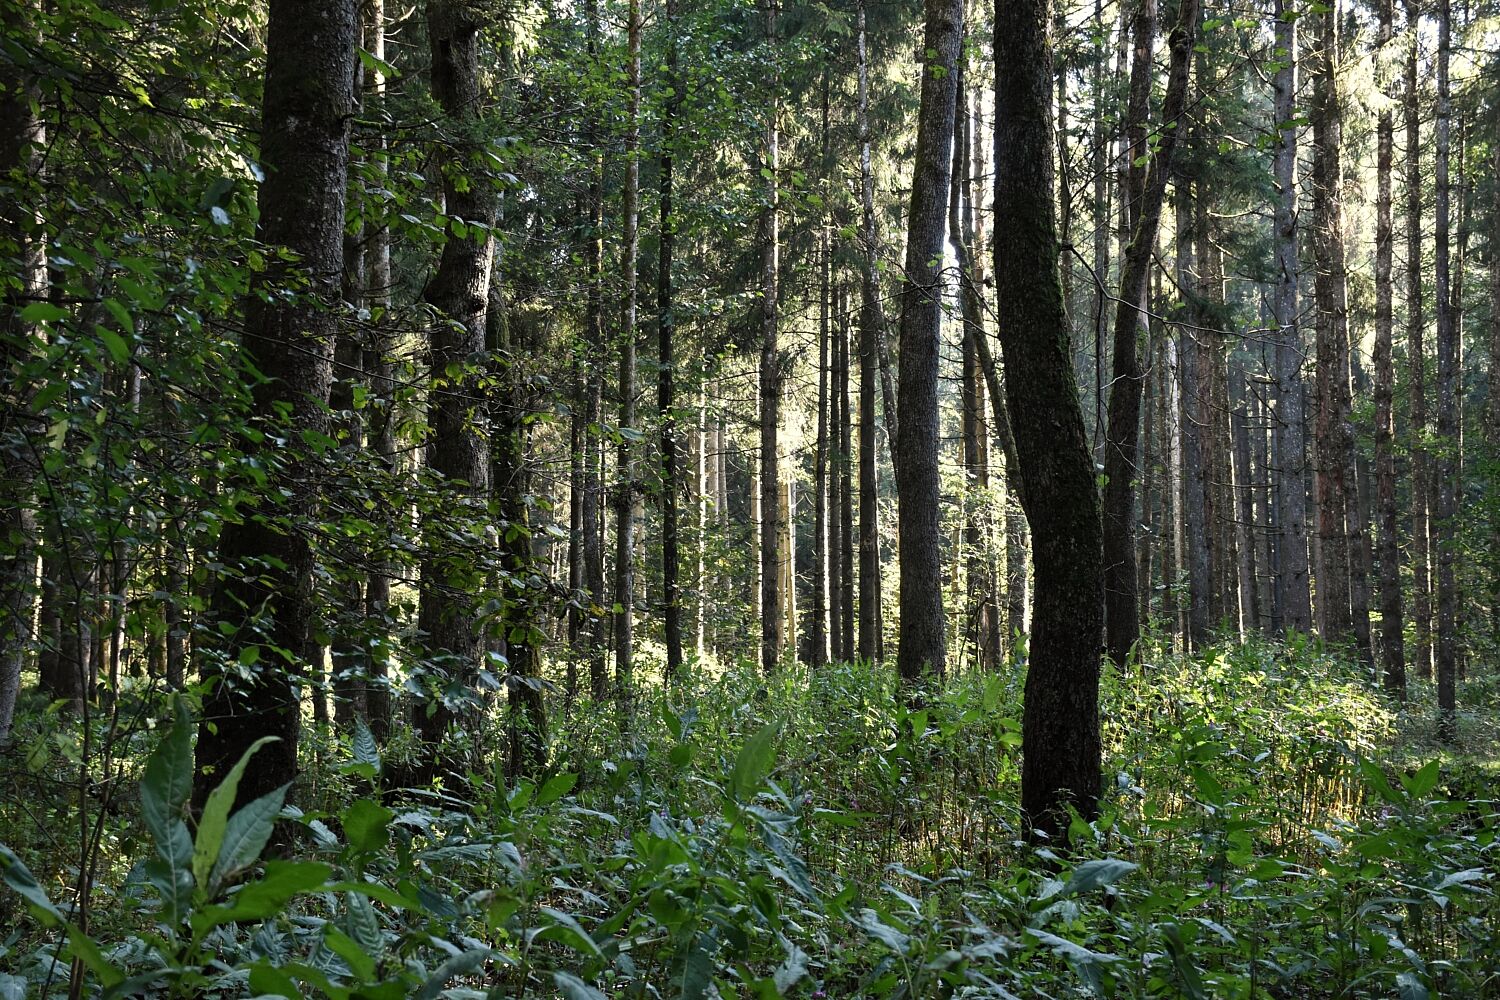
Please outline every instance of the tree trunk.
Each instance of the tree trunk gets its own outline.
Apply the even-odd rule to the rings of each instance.
[[[620,698],[627,698],[633,662],[634,605],[636,596],[635,563],[635,515],[637,488],[633,439],[636,435],[636,352],[638,302],[639,198],[639,159],[641,84],[641,16],[639,0],[629,0],[627,11],[627,44],[626,73],[628,89],[625,146],[625,175],[622,197],[623,226],[620,277],[623,288],[622,319],[619,340],[619,417],[620,437],[617,456],[615,503],[616,535],[613,634],[617,691]]]
[[[929,673],[941,679],[945,669],[946,622],[943,604],[940,523],[941,486],[938,468],[939,414],[937,395],[941,324],[942,266],[954,126],[960,71],[958,63],[964,0],[927,0],[924,37],[925,57],[908,226],[901,323],[897,488],[900,565],[900,637],[897,660],[899,677],[911,684]]]
[[[1114,359],[1104,463],[1103,530],[1107,651],[1114,663],[1124,666],[1140,636],[1135,550],[1135,485],[1143,379],[1137,348],[1144,331],[1148,333],[1147,305],[1148,279],[1173,155],[1186,103],[1198,16],[1198,0],[1184,0],[1170,38],[1170,66],[1162,116],[1164,128],[1147,176],[1138,179],[1132,172],[1131,203],[1135,220],[1131,242],[1122,260],[1120,293],[1114,323],[1113,351]],[[1155,30],[1152,0],[1140,0],[1135,20],[1135,64],[1132,69],[1130,106],[1132,115],[1146,113],[1152,66],[1150,39]],[[1144,120],[1132,118],[1126,129],[1131,136],[1131,162],[1147,154]]]
[[[807,659],[815,667],[822,667],[828,660],[829,541],[828,522],[829,410],[829,360],[831,293],[831,240],[829,208],[825,205],[823,218],[819,222],[817,252],[819,275],[818,379],[817,422],[815,444],[812,606],[807,637]],[[822,83],[822,113],[820,174],[829,168],[830,111],[829,98],[829,73],[825,67]],[[820,175],[820,183],[826,191],[826,178]]]
[[[847,284],[841,296],[840,320],[836,336],[837,362],[836,376],[839,422],[837,477],[839,495],[837,532],[839,536],[840,620],[838,661],[851,663],[856,657],[855,581],[854,486],[853,477],[852,420],[850,390],[850,343],[849,329],[853,315]]]
[[[881,304],[877,262],[879,258],[879,236],[874,207],[874,187],[869,119],[868,63],[864,0],[858,0],[857,13],[858,79],[858,126],[860,147],[862,271],[859,351],[861,368],[859,430],[859,604],[858,659],[875,660],[879,655],[881,595],[877,467],[878,455],[875,411],[877,379],[882,369],[884,316]],[[894,410],[888,403],[886,411],[888,428]]]
[[[0,296],[0,746],[8,741],[25,660],[33,644],[33,616],[36,600],[37,523],[34,493],[36,473],[31,435],[39,430],[22,416],[30,412],[35,375],[28,370],[33,344],[43,335],[36,325],[25,321],[20,314],[29,302],[44,300],[47,289],[45,243],[36,230],[38,220],[33,198],[39,203],[45,141],[45,127],[37,112],[41,91],[24,64],[9,60],[0,65],[0,178],[6,178],[6,196],[0,199],[0,255],[14,259],[14,276]],[[20,47],[33,35],[31,3],[14,3],[0,13],[0,30]]]
[[[1357,520],[1352,492],[1353,438],[1350,410],[1349,347],[1342,205],[1342,117],[1336,76],[1338,19],[1332,7],[1313,16],[1319,30],[1311,114],[1315,140],[1313,159],[1315,281],[1317,348],[1316,478],[1320,562],[1318,568],[1319,618],[1324,637],[1333,644],[1354,643],[1356,630],[1351,604],[1351,558],[1349,523]]]
[[[674,35],[668,51],[665,85],[672,93],[663,108],[662,139],[659,173],[659,241],[657,288],[658,338],[658,400],[662,470],[661,499],[664,636],[666,647],[665,675],[669,681],[677,677],[683,663],[681,590],[679,580],[679,544],[678,501],[680,490],[678,466],[678,437],[675,404],[673,342],[675,331],[672,272],[677,220],[673,215],[673,178],[676,119],[680,103],[677,48]],[[676,19],[676,1],[667,0],[665,14],[669,23]]]
[[[334,0],[311,8],[291,0],[271,0],[268,18],[260,158],[266,177],[259,189],[259,241],[291,250],[311,283],[307,291],[293,299],[261,294],[291,276],[274,270],[259,276],[246,300],[244,351],[248,363],[267,377],[253,392],[254,413],[268,419],[287,406],[294,432],[326,434],[326,402],[330,384],[342,258],[357,20],[355,0]],[[220,537],[218,561],[231,569],[214,589],[209,618],[232,627],[229,656],[252,669],[247,681],[206,661],[203,674],[212,686],[205,698],[197,747],[193,801],[198,809],[241,755],[260,737],[274,734],[281,740],[262,749],[238,787],[237,802],[248,802],[295,779],[300,709],[299,668],[283,662],[304,650],[315,601],[313,549],[304,527],[317,523],[317,503],[300,460],[276,462],[267,490],[290,495],[258,517],[259,499],[246,498],[239,518],[227,522]]]
[[[1195,329],[1202,314],[1196,299],[1199,280],[1194,238],[1193,188],[1184,178],[1176,188],[1176,258],[1177,284],[1188,301],[1184,305],[1186,323],[1179,330],[1178,355],[1182,479],[1183,537],[1188,579],[1188,645],[1191,650],[1202,649],[1211,639],[1210,595],[1211,589],[1209,486],[1204,439],[1207,432],[1203,362],[1199,338],[1207,334]]]
[[[1071,352],[1057,266],[1058,246],[1052,203],[1053,173],[1050,153],[1052,56],[1048,33],[1052,10],[1048,0],[1019,0],[997,6],[994,39],[996,78],[996,175],[994,247],[998,315],[1008,383],[1028,388],[1009,401],[1026,514],[1031,526],[1036,583],[1023,727],[1022,814],[1029,827],[1060,839],[1067,832],[1069,804],[1087,819],[1097,815],[1101,760],[1098,689],[1103,609],[1101,527],[1092,463],[1071,363]]]
[[[480,376],[474,365],[485,350],[492,261],[492,226],[497,205],[492,187],[481,171],[480,149],[471,137],[483,100],[479,63],[479,23],[469,8],[443,0],[428,7],[433,89],[451,132],[444,179],[446,215],[479,224],[465,239],[449,238],[425,296],[438,315],[431,329],[431,392],[428,410],[431,437],[427,450],[428,468],[452,494],[458,515],[472,525],[488,524],[489,464],[485,440],[476,426]],[[442,695],[416,706],[416,729],[427,744],[437,744],[452,726],[473,722],[474,710],[452,708],[453,697],[471,698],[484,653],[477,603],[485,582],[472,551],[455,551],[437,515],[429,515],[421,567],[418,620]],[[444,767],[462,767],[466,762],[426,758],[424,778]]]
[[[1430,679],[1433,667],[1432,630],[1432,585],[1429,510],[1432,492],[1432,479],[1426,437],[1430,426],[1427,411],[1425,320],[1423,313],[1422,196],[1418,67],[1420,8],[1413,0],[1407,0],[1407,32],[1411,39],[1406,61],[1403,100],[1406,214],[1406,295],[1409,395],[1409,423],[1411,463],[1411,519],[1412,611],[1415,639],[1413,663],[1419,676]]]
[[[1379,540],[1379,575],[1381,622],[1380,662],[1386,687],[1398,700],[1405,700],[1406,682],[1403,633],[1405,625],[1402,606],[1394,437],[1395,429],[1393,399],[1394,390],[1392,280],[1393,247],[1392,202],[1393,116],[1389,106],[1381,106],[1377,121],[1377,205],[1375,275],[1375,339],[1373,352],[1375,415],[1375,438]],[[1393,27],[1393,0],[1380,0],[1378,48],[1384,53],[1391,44]]]
[[[779,330],[779,261],[780,247],[779,178],[780,142],[779,119],[779,75],[773,69],[764,145],[764,168],[767,179],[766,203],[762,215],[760,402],[759,414],[760,456],[761,666],[768,675],[779,666],[782,653],[781,540],[782,485],[779,458],[779,433],[781,397]],[[763,0],[766,37],[773,64],[778,40],[777,19],[779,0]]]
[[[1297,244],[1297,72],[1297,22],[1288,0],[1275,0],[1275,30],[1278,67],[1274,77],[1274,119],[1277,130],[1274,172],[1277,195],[1274,221],[1277,281],[1274,299],[1277,409],[1275,442],[1276,490],[1279,529],[1277,537],[1277,602],[1283,627],[1305,632],[1312,628],[1306,519],[1306,446],[1304,434],[1302,367],[1305,354],[1298,325],[1300,265]]]
[[[1439,0],[1437,7],[1438,26],[1435,179],[1435,295],[1437,302],[1437,433],[1440,447],[1436,477],[1437,623],[1435,666],[1438,684],[1439,738],[1452,743],[1457,737],[1456,690],[1458,642],[1455,565],[1457,529],[1457,469],[1454,457],[1459,444],[1458,384],[1459,376],[1459,336],[1456,305],[1452,298],[1450,248],[1450,164],[1451,98],[1449,73],[1451,38],[1451,0]]]
[[[605,503],[602,473],[604,446],[600,431],[604,421],[603,398],[606,357],[603,310],[604,159],[598,123],[591,121],[584,134],[590,148],[587,196],[588,239],[584,254],[587,283],[581,387],[583,393],[582,478],[580,506],[584,590],[589,607],[584,625],[584,642],[591,697],[600,702],[608,696],[607,648],[609,616],[605,586],[604,559],[605,540],[602,525]],[[588,51],[592,62],[601,61],[599,0],[585,0],[585,15]]]

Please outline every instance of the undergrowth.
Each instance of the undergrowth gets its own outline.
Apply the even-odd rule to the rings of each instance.
[[[747,666],[697,670],[675,688],[641,688],[623,713],[606,704],[558,704],[549,775],[507,784],[499,760],[445,791],[388,789],[381,777],[411,746],[391,745],[383,762],[368,731],[312,733],[295,807],[276,793],[228,815],[235,773],[192,831],[183,812],[191,771],[191,705],[153,702],[94,719],[86,746],[76,722],[36,713],[0,769],[6,792],[0,866],[12,891],[0,900],[0,997],[71,996],[518,997],[1487,997],[1500,996],[1500,908],[1493,891],[1498,815],[1491,753],[1497,699],[1476,683],[1458,753],[1427,744],[1432,720],[1388,704],[1357,670],[1309,645],[1248,644],[1219,647],[1192,660],[1148,653],[1141,669],[1105,679],[1106,794],[1097,822],[1074,821],[1070,849],[1019,837],[1020,670],[958,676],[909,707],[886,670],[857,664],[763,676]],[[157,717],[150,729],[119,720]]]

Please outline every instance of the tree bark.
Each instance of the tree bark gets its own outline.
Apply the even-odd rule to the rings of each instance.
[[[1306,446],[1304,430],[1302,367],[1304,354],[1298,323],[1300,266],[1298,250],[1297,161],[1297,17],[1287,0],[1276,0],[1276,57],[1279,65],[1274,77],[1274,120],[1277,133],[1274,172],[1277,195],[1274,218],[1277,281],[1274,302],[1277,333],[1275,345],[1277,398],[1275,448],[1277,506],[1279,522],[1277,541],[1277,602],[1283,627],[1305,632],[1312,628],[1306,519]]]
[[[1430,679],[1433,671],[1431,526],[1429,516],[1432,494],[1432,476],[1426,437],[1430,427],[1427,408],[1425,324],[1423,296],[1421,151],[1418,94],[1418,57],[1420,6],[1413,0],[1406,3],[1409,46],[1405,67],[1403,102],[1406,214],[1406,294],[1411,472],[1411,522],[1412,610],[1415,644],[1412,661],[1419,676]]]
[[[275,269],[258,276],[246,301],[245,358],[266,377],[253,392],[254,414],[267,419],[286,406],[295,432],[326,433],[326,406],[337,326],[336,309],[343,264],[343,229],[349,154],[349,129],[358,19],[354,0],[333,0],[310,9],[294,0],[271,0],[268,17],[260,160],[266,175],[259,192],[259,241],[291,250],[309,281],[308,290],[294,298],[260,294],[290,276]],[[250,667],[248,680],[210,659],[201,671],[208,682],[197,745],[193,801],[198,809],[230,768],[258,737],[273,735],[281,740],[262,749],[238,786],[237,801],[248,802],[295,779],[300,718],[300,667],[283,661],[304,651],[315,602],[313,549],[304,528],[317,522],[317,504],[303,460],[287,459],[274,465],[268,491],[287,496],[273,507],[259,496],[243,500],[240,518],[227,522],[219,541],[219,561],[230,569],[213,591],[209,618],[232,628],[225,658]]]
[[[760,399],[761,617],[761,666],[768,675],[778,667],[782,656],[783,620],[781,591],[782,489],[779,454],[781,392],[779,330],[779,276],[780,234],[779,191],[780,147],[778,75],[773,68],[765,137],[764,157],[767,186],[762,228]],[[779,0],[763,0],[766,37],[774,62],[778,36],[777,20]]]
[[[636,597],[635,560],[635,516],[637,492],[634,440],[637,421],[637,350],[639,218],[639,159],[641,103],[641,14],[639,0],[630,0],[627,9],[627,51],[626,55],[627,101],[625,147],[625,175],[622,193],[622,237],[620,276],[623,290],[622,317],[619,339],[619,419],[620,437],[617,455],[615,506],[616,535],[613,631],[615,661],[615,680],[619,697],[627,698],[633,665],[634,604]]]
[[[1394,441],[1395,428],[1393,400],[1394,390],[1392,280],[1393,246],[1392,205],[1393,114],[1388,106],[1382,106],[1377,119],[1377,204],[1375,274],[1376,301],[1374,355],[1375,438],[1379,543],[1379,575],[1381,622],[1380,660],[1385,686],[1397,699],[1405,701],[1406,691],[1402,601]],[[1390,46],[1393,35],[1393,0],[1380,0],[1378,46],[1382,53]]]
[[[1022,813],[1028,826],[1058,838],[1066,833],[1069,804],[1087,819],[1097,814],[1101,762],[1098,689],[1103,608],[1101,526],[1091,458],[1077,392],[1057,264],[1058,246],[1052,198],[1050,85],[1053,77],[1049,0],[1018,0],[997,5],[994,38],[996,81],[996,176],[994,245],[998,316],[1008,384],[1028,387],[1009,401],[1025,509],[1031,528],[1036,581],[1023,724]]]
[[[877,379],[882,368],[884,316],[881,305],[877,262],[879,258],[879,234],[874,207],[874,186],[869,118],[868,63],[864,0],[857,0],[858,123],[860,154],[862,271],[859,350],[860,360],[859,467],[859,598],[858,659],[870,661],[879,655],[881,594],[877,466],[876,407]],[[895,409],[887,405],[888,428]]]
[[[673,214],[673,179],[676,120],[680,104],[676,35],[669,44],[664,84],[672,94],[663,106],[662,139],[659,167],[659,220],[657,295],[658,351],[658,409],[660,413],[662,553],[664,636],[666,648],[665,676],[669,681],[676,678],[683,664],[682,596],[679,580],[680,543],[679,539],[678,504],[680,489],[673,346],[676,326],[673,299],[673,268],[677,221]],[[669,23],[676,19],[676,1],[667,0],[664,13]]]
[[[1450,65],[1451,33],[1451,0],[1439,0],[1436,11],[1438,20],[1436,145],[1435,160],[1435,295],[1437,302],[1437,431],[1439,443],[1434,538],[1437,549],[1437,626],[1435,666],[1438,684],[1439,738],[1452,743],[1457,737],[1456,684],[1458,648],[1456,571],[1457,466],[1454,458],[1459,444],[1459,333],[1451,286],[1450,152],[1451,118]]]
[[[1135,495],[1143,373],[1138,356],[1138,343],[1148,327],[1147,300],[1149,268],[1155,248],[1173,153],[1183,125],[1198,16],[1198,0],[1184,0],[1169,41],[1170,67],[1162,114],[1162,134],[1147,175],[1137,185],[1132,172],[1131,201],[1135,222],[1131,241],[1122,260],[1121,286],[1114,323],[1113,347],[1114,365],[1109,398],[1108,427],[1104,460],[1103,535],[1105,576],[1106,650],[1116,664],[1124,666],[1140,636],[1135,549]],[[1135,64],[1132,69],[1130,113],[1145,115],[1152,66],[1150,37],[1155,33],[1153,2],[1140,0],[1135,23]],[[1131,138],[1132,162],[1147,154],[1144,120],[1131,120],[1126,129]]]
[[[939,409],[937,395],[941,324],[942,264],[959,74],[958,63],[964,0],[927,0],[924,36],[925,52],[908,229],[901,321],[897,488],[900,564],[900,637],[897,662],[899,676],[910,684],[929,674],[941,679],[946,667],[946,621],[943,604],[940,523],[941,488],[938,467]]]

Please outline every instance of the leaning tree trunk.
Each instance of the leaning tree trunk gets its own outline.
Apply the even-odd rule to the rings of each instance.
[[[1036,580],[1023,724],[1022,814],[1030,827],[1058,838],[1066,834],[1070,804],[1087,819],[1097,815],[1101,760],[1098,690],[1103,609],[1101,530],[1092,463],[1074,377],[1058,267],[1058,246],[1052,198],[1053,172],[1050,148],[1052,53],[1048,36],[1050,0],[1017,0],[997,5],[994,32],[996,87],[995,271],[1000,332],[1008,384],[1027,387],[1010,400],[1015,445],[1024,487],[1022,498],[1031,527]]]
[[[926,0],[924,68],[909,216],[900,337],[898,460],[896,465],[900,562],[900,637],[897,660],[899,677],[910,684],[927,674],[942,677],[945,667],[946,624],[942,598],[940,514],[938,367],[940,349],[943,247],[959,75],[958,59],[963,16],[963,0]]]
[[[1275,25],[1278,68],[1274,78],[1274,117],[1278,130],[1273,169],[1277,194],[1274,222],[1277,280],[1273,306],[1277,331],[1275,343],[1277,408],[1275,437],[1276,495],[1278,512],[1276,601],[1284,627],[1306,632],[1312,628],[1306,517],[1307,475],[1302,382],[1303,348],[1298,323],[1298,291],[1300,267],[1297,245],[1297,129],[1295,124],[1297,76],[1297,27],[1286,0],[1276,0]]]
[[[39,430],[22,416],[30,412],[35,374],[28,371],[32,346],[42,332],[21,315],[28,302],[45,300],[47,280],[45,244],[36,228],[45,134],[39,114],[40,91],[30,73],[19,62],[0,63],[0,190],[7,192],[0,200],[0,258],[14,259],[15,277],[0,296],[0,746],[8,740],[26,655],[32,644],[35,600],[36,522],[33,492],[36,474],[31,435]],[[0,30],[19,45],[33,34],[31,4],[14,3],[0,15]]]
[[[1404,701],[1406,694],[1402,599],[1394,443],[1395,426],[1393,400],[1394,391],[1392,281],[1393,246],[1392,203],[1393,116],[1389,106],[1382,106],[1377,119],[1377,200],[1375,286],[1376,296],[1374,358],[1375,437],[1378,520],[1380,609],[1381,613],[1380,662],[1386,687],[1397,698]],[[1393,0],[1381,0],[1379,11],[1379,47],[1383,53],[1392,41]]]
[[[1156,242],[1173,154],[1185,109],[1198,16],[1198,0],[1184,0],[1169,41],[1170,67],[1162,114],[1162,135],[1142,186],[1131,185],[1133,236],[1123,258],[1120,291],[1114,323],[1113,353],[1114,365],[1109,398],[1107,442],[1104,456],[1103,543],[1107,653],[1116,664],[1124,665],[1141,635],[1135,551],[1135,482],[1144,373],[1138,355],[1139,341],[1148,329],[1147,300],[1149,270]],[[1144,115],[1151,74],[1150,36],[1154,33],[1154,4],[1141,2],[1135,25],[1135,64],[1132,68],[1131,113]],[[1147,154],[1143,121],[1132,120],[1126,129],[1132,137],[1132,161]]]
[[[1450,162],[1451,102],[1450,84],[1451,0],[1438,0],[1437,98],[1435,172],[1435,294],[1437,301],[1437,432],[1441,448],[1438,459],[1434,541],[1437,547],[1437,629],[1435,665],[1438,683],[1439,737],[1451,742],[1457,738],[1456,692],[1455,688],[1458,653],[1456,567],[1457,468],[1454,457],[1459,442],[1458,395],[1459,333],[1451,286],[1450,217]]]
[[[482,148],[473,135],[483,99],[479,59],[479,23],[470,7],[450,0],[438,0],[428,6],[432,84],[449,133],[444,185],[446,215],[475,225],[464,238],[449,237],[425,296],[437,316],[431,328],[428,469],[453,499],[459,518],[473,518],[470,527],[486,523],[489,484],[487,447],[478,427],[480,374],[472,366],[485,350],[492,261],[492,227],[496,208],[494,189],[483,172]],[[485,577],[473,550],[454,550],[448,540],[452,511],[429,514],[420,575],[418,621],[439,687],[469,693],[476,682],[483,654],[478,603]],[[425,743],[437,744],[453,725],[473,719],[472,712],[453,709],[451,700],[439,692],[415,706],[415,726]],[[429,755],[425,759],[425,776],[433,775],[441,762]]]
[[[269,422],[286,409],[293,429],[289,441],[325,434],[343,256],[343,235],[358,17],[354,0],[334,0],[309,7],[294,0],[272,0],[269,8],[260,156],[266,176],[259,190],[259,242],[291,251],[306,290],[287,298],[276,290],[294,277],[280,265],[256,276],[247,300],[243,351],[247,363],[264,376],[253,392],[254,415]],[[230,767],[261,736],[281,737],[262,750],[238,787],[237,800],[246,803],[294,780],[301,709],[299,668],[284,661],[304,650],[315,605],[314,554],[307,528],[319,521],[308,458],[277,456],[264,492],[247,497],[220,537],[218,560],[227,567],[210,600],[209,617],[232,637],[223,658],[204,661],[203,676],[209,682],[196,749],[194,803],[199,809]],[[226,660],[250,667],[249,676],[217,666]]]

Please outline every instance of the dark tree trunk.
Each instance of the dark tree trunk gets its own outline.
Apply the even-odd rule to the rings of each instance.
[[[958,62],[963,16],[963,0],[927,0],[924,42],[926,52],[909,214],[900,339],[900,379],[897,484],[901,593],[898,674],[910,684],[928,674],[941,678],[945,669],[946,620],[943,607],[940,520],[941,487],[938,468],[939,418],[937,394],[940,347],[943,249],[960,66]]]
[[[286,406],[295,432],[326,433],[326,406],[337,323],[336,303],[343,267],[343,232],[358,17],[354,0],[335,0],[312,7],[291,0],[271,0],[268,18],[260,158],[266,177],[259,190],[259,241],[291,250],[310,284],[296,299],[258,294],[291,276],[273,271],[259,276],[246,300],[244,351],[247,362],[265,376],[252,395],[256,416],[270,418]],[[252,666],[248,681],[205,661],[203,676],[212,685],[204,700],[196,753],[193,803],[197,808],[244,752],[262,735],[281,738],[261,751],[239,785],[237,801],[248,802],[296,778],[300,707],[300,669],[282,658],[303,651],[315,606],[313,549],[304,528],[318,522],[315,492],[307,485],[310,472],[297,458],[275,462],[267,491],[290,494],[273,509],[254,496],[243,501],[239,518],[227,523],[220,538],[218,560],[229,568],[210,599],[210,618],[231,628],[227,658]]]
[[[836,336],[837,363],[836,376],[839,421],[837,475],[839,496],[837,533],[839,537],[840,619],[838,661],[851,662],[856,658],[855,577],[854,491],[850,381],[850,328],[853,315],[848,289],[845,285],[841,300],[840,319]]]
[[[1198,16],[1198,0],[1184,0],[1169,41],[1171,59],[1162,117],[1165,127],[1146,177],[1131,182],[1133,236],[1122,260],[1120,293],[1114,323],[1114,365],[1109,398],[1108,427],[1104,461],[1103,531],[1107,652],[1115,664],[1124,665],[1140,636],[1135,553],[1135,482],[1144,373],[1138,357],[1138,342],[1149,329],[1146,311],[1150,262],[1154,253],[1172,159],[1186,103]],[[1155,30],[1153,3],[1141,0],[1134,25],[1136,62],[1131,71],[1131,115],[1145,115],[1152,68],[1150,39]],[[1126,127],[1131,139],[1132,162],[1147,154],[1143,116]]]
[[[47,286],[45,243],[35,229],[44,152],[45,130],[38,113],[41,93],[29,70],[17,61],[0,62],[0,178],[5,178],[5,195],[0,200],[0,256],[14,260],[14,277],[0,296],[0,746],[8,741],[25,660],[33,644],[33,615],[36,603],[37,522],[34,493],[36,472],[31,435],[40,430],[22,416],[30,412],[35,375],[27,370],[32,344],[42,333],[20,316],[28,301],[45,299]],[[20,48],[33,34],[31,4],[12,3],[0,15],[0,30]]]
[[[1401,701],[1406,697],[1406,673],[1404,651],[1404,620],[1402,602],[1394,440],[1395,428],[1393,398],[1394,392],[1392,278],[1393,250],[1392,201],[1393,116],[1389,107],[1382,106],[1377,120],[1377,203],[1375,281],[1376,300],[1374,353],[1375,437],[1379,542],[1379,575],[1381,622],[1380,661],[1386,688]],[[1380,0],[1378,44],[1382,53],[1391,45],[1393,28],[1393,0]]]
[[[1198,304],[1199,267],[1194,246],[1193,186],[1181,179],[1176,192],[1176,258],[1177,284],[1188,301],[1184,305],[1186,324],[1179,329],[1178,362],[1180,381],[1180,428],[1182,459],[1182,522],[1188,583],[1188,647],[1194,651],[1203,648],[1210,640],[1211,547],[1209,535],[1211,528],[1206,449],[1206,376],[1199,338],[1208,334],[1196,329],[1202,314]]]
[[[826,207],[818,228],[819,305],[817,426],[815,443],[812,609],[808,619],[807,659],[815,667],[822,667],[828,661],[829,541],[828,533],[829,401],[829,360],[831,292],[831,240],[829,211]],[[826,67],[823,74],[820,173],[829,167],[830,110],[829,99],[829,74]]]
[[[780,252],[779,171],[780,148],[778,76],[773,69],[772,94],[765,134],[765,167],[768,177],[767,201],[763,212],[761,294],[762,337],[760,363],[760,464],[761,668],[768,674],[780,664],[783,643],[781,590],[782,488],[778,450],[781,398],[779,331],[779,256]],[[773,55],[778,41],[777,20],[779,0],[763,0],[766,36]]]
[[[662,553],[664,636],[666,647],[665,677],[670,680],[677,678],[683,663],[682,595],[679,580],[679,530],[678,503],[680,494],[677,420],[675,403],[673,342],[676,328],[673,300],[673,262],[677,221],[673,214],[673,179],[676,118],[680,101],[677,73],[678,58],[675,37],[668,51],[665,84],[673,93],[663,108],[663,131],[659,170],[659,219],[657,297],[658,349],[658,409],[660,414]],[[670,24],[676,17],[676,1],[666,0],[665,16]]]
[[[1302,370],[1304,351],[1298,324],[1298,290],[1300,267],[1297,245],[1297,128],[1293,121],[1296,116],[1297,62],[1297,26],[1287,0],[1276,0],[1275,25],[1278,68],[1274,78],[1274,119],[1278,126],[1274,168],[1277,196],[1274,219],[1277,281],[1275,295],[1277,396],[1275,450],[1278,523],[1277,546],[1277,602],[1284,627],[1305,632],[1312,628],[1306,519],[1307,473],[1304,430]]]
[[[492,236],[496,200],[472,136],[483,99],[479,62],[479,23],[470,7],[442,0],[428,5],[432,83],[448,131],[444,191],[447,216],[478,224],[465,239],[449,238],[424,297],[438,315],[431,327],[428,468],[453,498],[453,511],[429,515],[421,565],[418,621],[439,689],[451,697],[432,697],[415,706],[415,728],[427,744],[437,744],[454,725],[473,721],[473,711],[453,708],[454,696],[471,699],[484,652],[477,603],[485,581],[474,550],[455,549],[445,528],[454,513],[471,527],[488,523],[489,457],[483,436],[475,425],[480,419],[478,362],[485,350],[492,263]],[[420,777],[429,777],[445,766],[462,767],[464,763],[427,756]]]
[[[1008,384],[1027,387],[1009,401],[1026,514],[1031,527],[1036,583],[1023,723],[1022,813],[1029,826],[1059,838],[1067,832],[1069,804],[1089,819],[1097,814],[1101,760],[1098,695],[1103,610],[1101,528],[1093,471],[1075,380],[1057,265],[1058,247],[1052,203],[1053,173],[1050,153],[1052,56],[1048,33],[1052,7],[1047,0],[1019,0],[997,6],[994,41],[996,76],[996,178],[994,243],[997,307]]]
[[[875,660],[879,654],[881,593],[877,467],[876,406],[877,380],[882,367],[884,315],[881,305],[877,262],[879,258],[879,235],[874,208],[874,186],[868,106],[868,63],[864,0],[858,0],[858,123],[860,148],[862,270],[859,350],[860,359],[859,468],[859,619],[857,656],[862,660]],[[888,424],[894,410],[887,405]]]
[[[623,292],[619,371],[619,425],[621,432],[617,455],[617,481],[614,499],[616,528],[613,635],[617,691],[622,699],[628,696],[633,667],[634,607],[636,595],[635,562],[635,521],[637,489],[633,439],[636,433],[638,276],[639,224],[639,158],[641,85],[641,18],[639,0],[629,0],[627,15],[627,99],[624,184],[622,192],[622,247],[619,273]]]
[[[1405,65],[1403,103],[1406,215],[1406,295],[1409,396],[1409,424],[1411,463],[1411,520],[1412,612],[1415,643],[1412,660],[1419,676],[1430,679],[1433,670],[1432,625],[1432,577],[1430,507],[1432,492],[1432,479],[1426,437],[1430,426],[1427,409],[1425,323],[1423,297],[1421,152],[1418,95],[1418,31],[1421,7],[1413,0],[1407,0],[1407,24],[1410,46]]]
[[[605,574],[602,520],[605,506],[602,476],[603,442],[599,431],[603,423],[604,374],[606,358],[603,311],[604,160],[597,125],[591,122],[585,137],[590,146],[587,199],[589,223],[585,259],[587,285],[582,389],[584,394],[584,426],[581,445],[583,473],[580,503],[584,589],[590,606],[584,628],[584,642],[591,697],[600,702],[608,696]],[[585,11],[588,50],[593,61],[601,59],[598,0],[586,0]]]
[[[1437,550],[1437,624],[1435,668],[1438,681],[1439,738],[1451,742],[1457,739],[1456,684],[1458,648],[1457,621],[1457,593],[1455,571],[1457,527],[1457,465],[1454,457],[1459,445],[1459,336],[1456,307],[1451,290],[1450,172],[1451,95],[1450,90],[1451,0],[1438,0],[1437,100],[1435,174],[1435,295],[1437,302],[1437,434],[1441,447],[1436,475],[1435,543]]]

